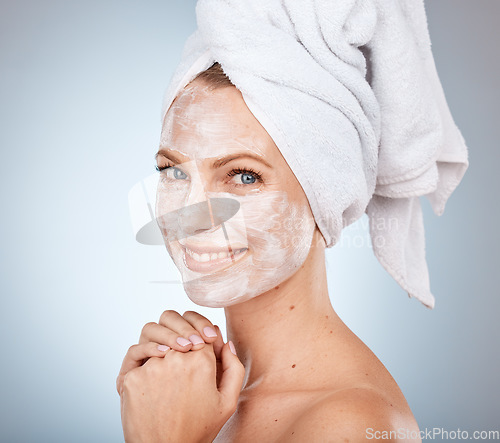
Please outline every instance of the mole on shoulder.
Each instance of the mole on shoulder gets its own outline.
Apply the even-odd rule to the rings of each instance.
[[[293,310],[295,306],[293,305],[291,305],[289,309],[292,310]]]

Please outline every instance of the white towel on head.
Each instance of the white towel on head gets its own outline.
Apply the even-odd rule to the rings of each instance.
[[[451,115],[434,65],[423,0],[199,0],[196,8],[198,29],[187,41],[181,61],[166,92],[162,118],[180,90],[198,74],[217,61],[242,94],[247,106],[271,136],[300,183],[308,199],[317,224],[329,248],[338,241],[342,228],[357,220],[366,212],[370,219],[370,232],[375,256],[404,290],[430,308],[434,306],[425,257],[424,229],[419,196],[427,196],[436,214],[441,215],[448,198],[460,181],[468,166],[466,145]]]

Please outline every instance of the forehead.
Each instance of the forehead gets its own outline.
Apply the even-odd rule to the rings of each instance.
[[[265,130],[255,118],[246,105],[239,91],[234,87],[227,87],[211,90],[203,81],[194,81],[179,94],[166,114],[162,130],[161,143],[162,148],[176,150],[190,157],[209,158],[244,150],[249,150],[267,156],[273,154],[273,149],[277,149],[272,139]]]

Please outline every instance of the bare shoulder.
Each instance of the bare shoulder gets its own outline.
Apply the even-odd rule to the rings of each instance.
[[[418,426],[408,407],[397,403],[379,390],[365,387],[358,388],[348,388],[333,393],[304,412],[286,431],[281,437],[280,442],[354,442],[372,440],[385,440],[407,442],[420,442],[418,435]]]

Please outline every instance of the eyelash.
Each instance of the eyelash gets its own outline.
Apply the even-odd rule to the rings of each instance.
[[[228,177],[232,177],[239,174],[248,174],[254,176],[257,182],[262,182],[262,173],[256,171],[251,168],[236,168],[232,170],[227,174]]]
[[[258,182],[262,182],[262,173],[256,171],[251,168],[236,168],[227,173],[227,177],[232,177],[238,174],[248,174],[254,176]],[[169,168],[174,167],[174,165],[168,165],[160,167],[161,166],[155,165],[155,169],[159,172],[160,172]]]
[[[155,165],[155,167],[156,171],[160,172],[171,167],[173,167],[173,165],[168,165],[160,167],[157,165]]]

